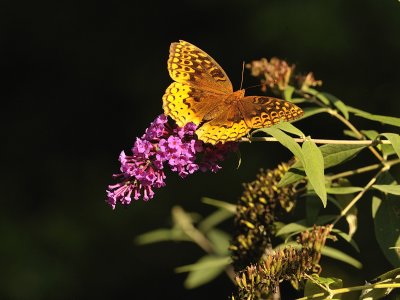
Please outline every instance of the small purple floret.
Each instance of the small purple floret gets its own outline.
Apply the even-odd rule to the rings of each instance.
[[[114,209],[117,203],[127,205],[131,203],[132,198],[138,200],[141,198],[146,201],[154,197],[154,188],[160,188],[165,186],[165,179],[164,168],[168,165],[172,172],[176,172],[183,178],[199,170],[204,172],[208,170],[212,172],[216,172],[222,168],[217,164],[224,160],[228,153],[237,150],[237,143],[232,143],[218,144],[214,146],[204,143],[197,139],[195,132],[198,127],[193,123],[187,123],[183,128],[176,125],[172,127],[167,123],[168,119],[165,115],[160,115],[151,123],[141,138],[137,138],[132,148],[132,155],[126,155],[123,150],[118,158],[121,164],[120,173],[112,176],[120,182],[116,184],[108,186],[107,195],[107,201]]]

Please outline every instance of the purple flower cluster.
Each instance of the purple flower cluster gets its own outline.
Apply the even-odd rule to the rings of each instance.
[[[165,115],[160,115],[151,123],[141,138],[137,138],[132,149],[132,155],[126,155],[123,150],[118,158],[121,164],[120,173],[112,176],[120,182],[108,186],[107,195],[107,202],[114,208],[118,202],[125,205],[131,202],[132,196],[136,201],[142,197],[146,201],[154,197],[154,193],[153,189],[165,186],[165,181],[164,167],[168,165],[172,172],[176,172],[183,178],[199,170],[204,172],[208,170],[215,172],[222,168],[217,164],[224,160],[228,152],[237,150],[237,143],[232,143],[218,144],[214,146],[204,143],[195,137],[196,124],[188,123],[183,127],[176,126],[172,127],[167,123],[168,119]]]

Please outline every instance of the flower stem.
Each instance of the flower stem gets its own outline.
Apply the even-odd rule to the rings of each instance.
[[[337,180],[335,179],[346,177],[363,173],[371,171],[380,168],[378,167],[382,167],[382,164],[380,163],[376,163],[378,164],[374,164],[367,166],[363,167],[353,170],[347,171],[330,176],[327,175],[326,178],[330,181]],[[386,165],[390,165],[391,166],[400,163],[400,159],[396,159],[392,160],[385,162]]]

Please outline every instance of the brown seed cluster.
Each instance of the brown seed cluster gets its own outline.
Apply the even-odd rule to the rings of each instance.
[[[257,175],[256,180],[243,184],[244,190],[237,206],[237,212],[234,221],[235,231],[230,248],[232,255],[233,263],[235,270],[241,270],[251,264],[258,263],[268,248],[271,244],[271,239],[275,233],[275,227],[274,223],[281,214],[285,212],[290,212],[295,206],[296,199],[303,190],[299,190],[299,183],[289,185],[282,187],[277,186],[280,180],[290,167],[289,163],[283,163],[273,170],[265,170],[261,169]]]
[[[268,295],[277,291],[280,282],[286,280],[290,281],[295,286],[299,286],[299,282],[308,274],[315,273],[319,273],[321,269],[319,265],[321,250],[325,244],[326,239],[333,237],[330,235],[332,224],[327,226],[315,226],[312,230],[303,232],[298,239],[299,247],[285,247],[272,252],[260,263],[250,265],[238,273],[235,279],[238,287],[238,293],[231,299],[244,299],[248,300],[255,299],[267,299]]]

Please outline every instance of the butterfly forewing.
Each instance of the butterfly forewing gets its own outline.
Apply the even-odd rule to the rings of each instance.
[[[181,40],[179,43],[172,43],[170,47],[170,53],[168,63],[168,67],[169,73],[172,79],[178,82],[183,83],[200,88],[213,91],[220,94],[228,94],[233,92],[233,87],[228,77],[224,71],[213,58],[212,58],[204,51],[189,43]]]

